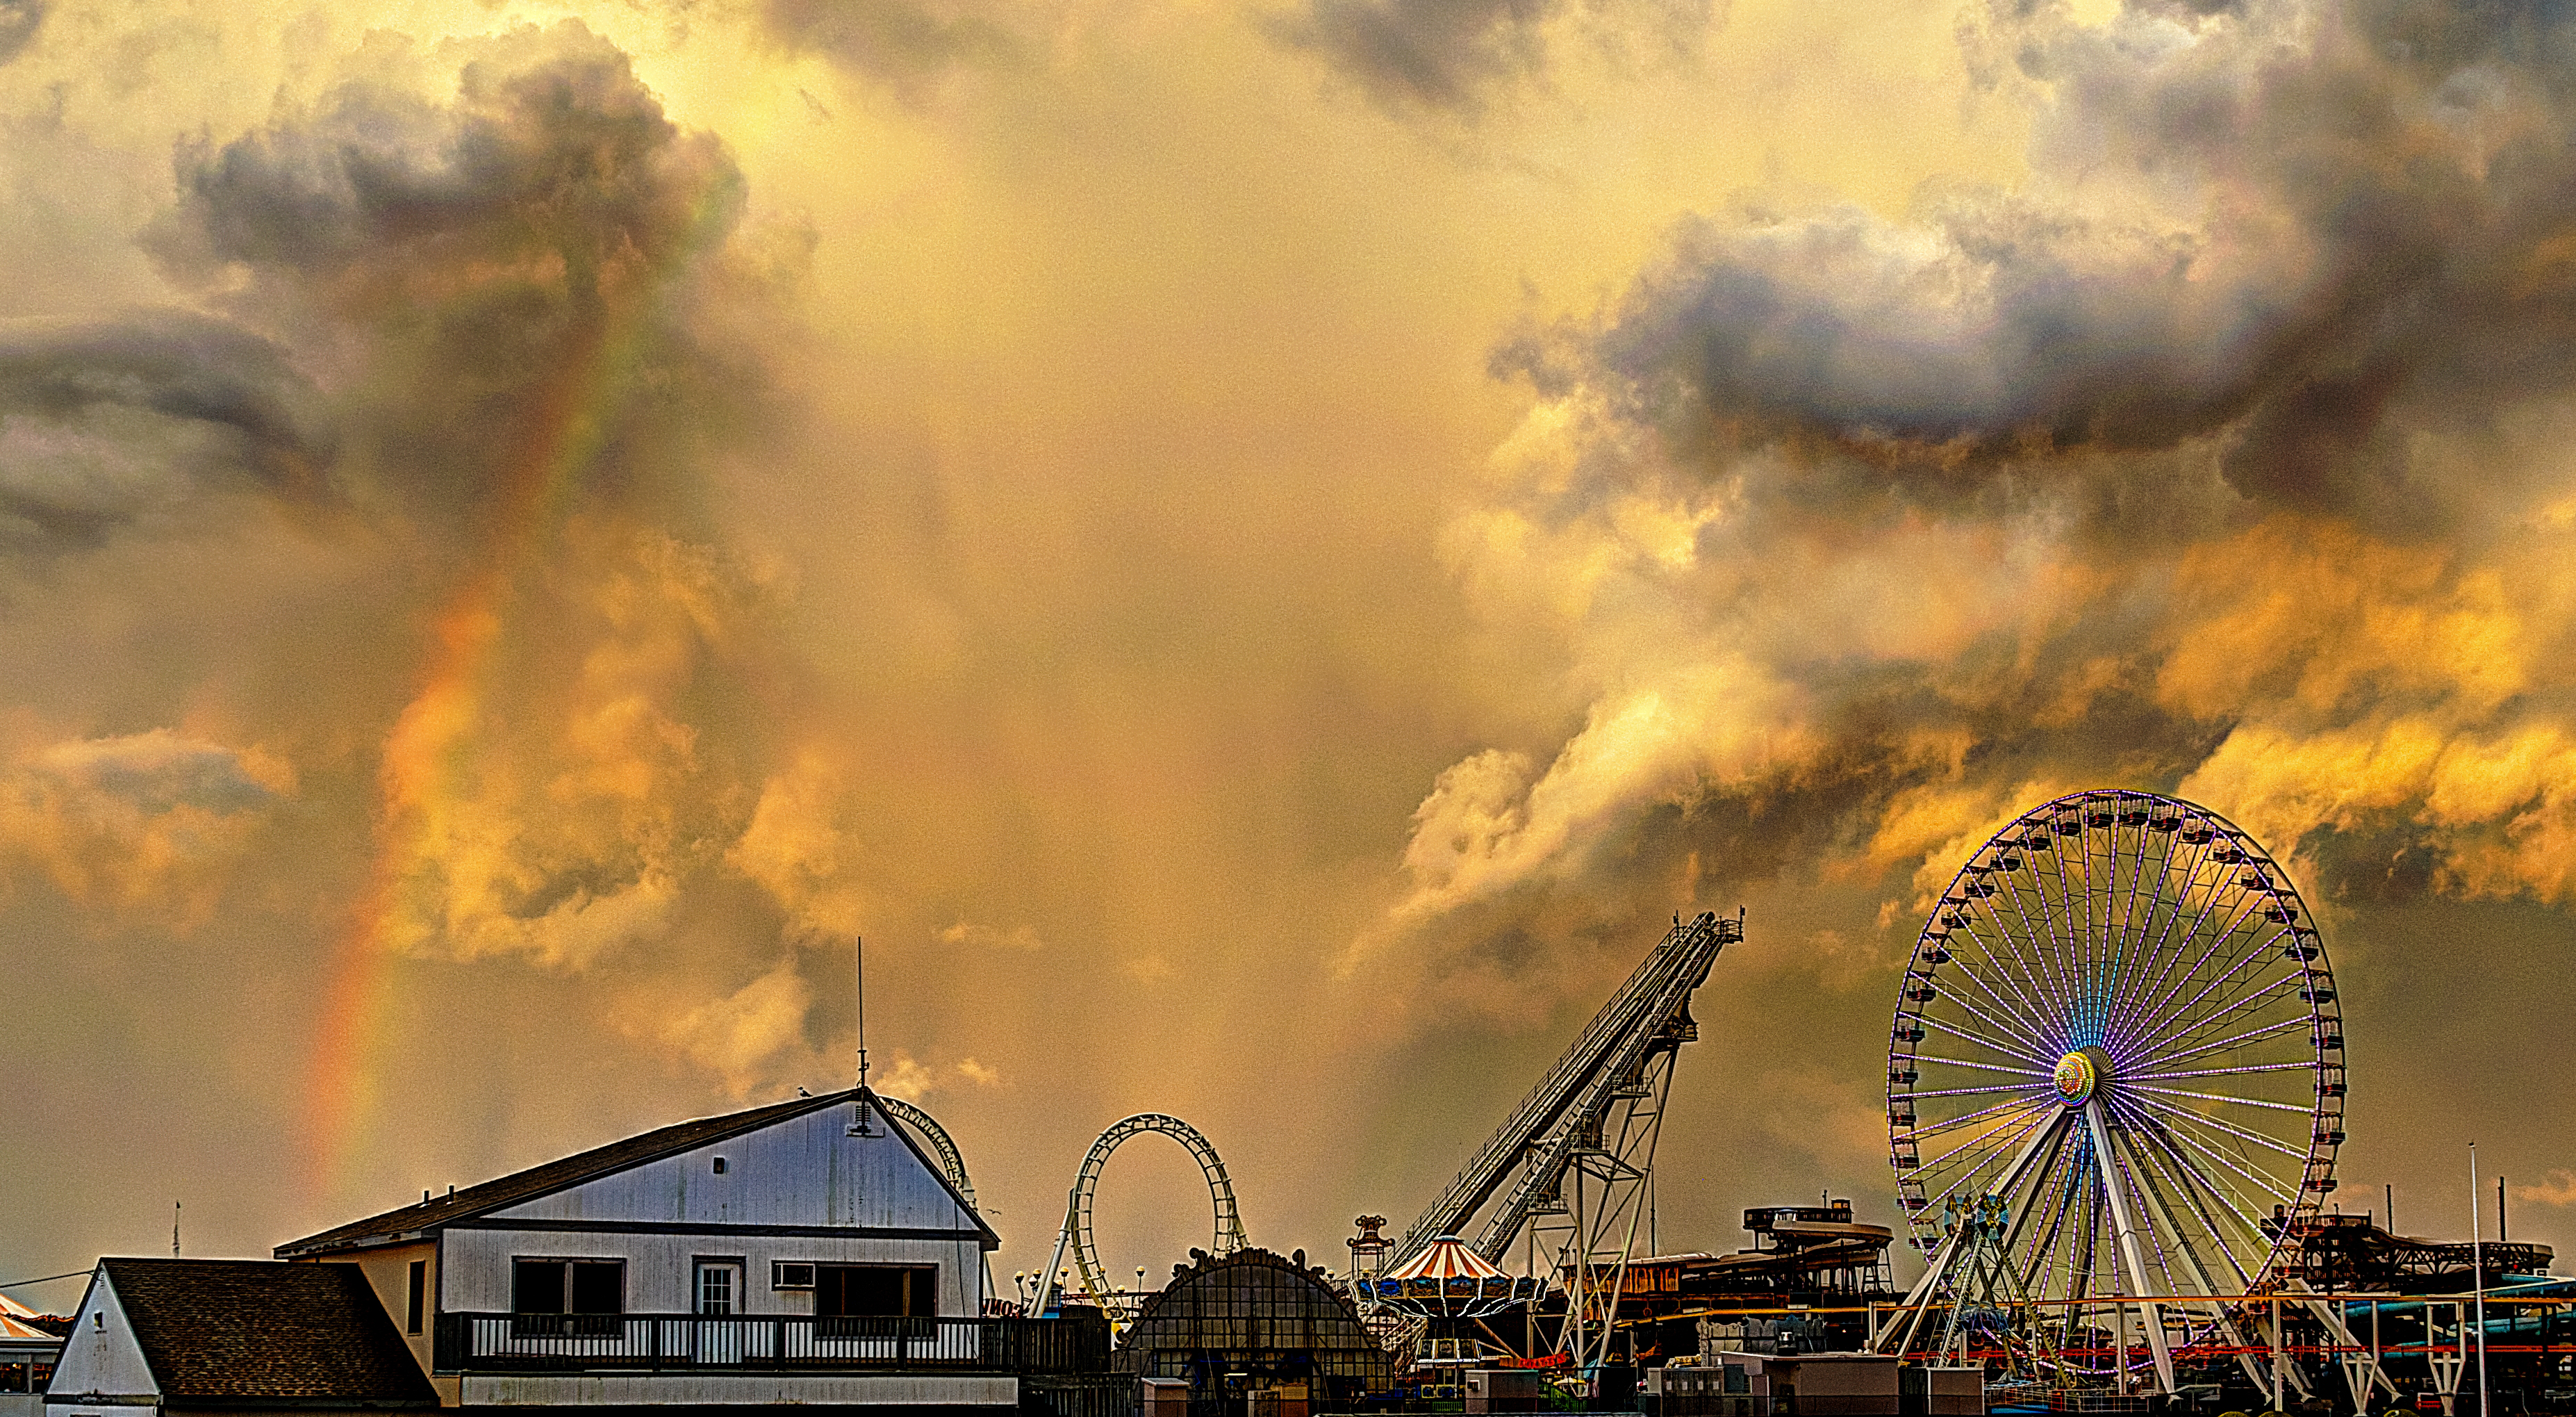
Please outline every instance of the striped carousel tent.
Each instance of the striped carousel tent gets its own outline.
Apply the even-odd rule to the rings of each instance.
[[[1435,1281],[1445,1285],[1453,1281],[1508,1281],[1502,1270],[1473,1251],[1456,1235],[1444,1235],[1435,1238],[1423,1252],[1388,1274],[1386,1278],[1400,1283],[1419,1280]]]
[[[1397,1308],[1435,1318],[1484,1318],[1534,1298],[1540,1285],[1534,1280],[1515,1280],[1452,1234],[1435,1238],[1427,1248],[1383,1277],[1375,1286],[1380,1300]]]

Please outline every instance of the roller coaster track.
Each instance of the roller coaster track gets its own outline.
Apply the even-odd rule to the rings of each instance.
[[[1059,1301],[1058,1282],[1068,1250],[1073,1255],[1077,1279],[1084,1293],[1102,1306],[1116,1328],[1124,1319],[1098,1258],[1092,1231],[1093,1201],[1099,1177],[1110,1155],[1127,1139],[1152,1131],[1175,1137],[1200,1165],[1210,1190],[1214,1212],[1214,1234],[1209,1253],[1222,1256],[1248,1244],[1229,1177],[1215,1148],[1194,1128],[1177,1117],[1150,1113],[1127,1117],[1102,1132],[1087,1153],[1068,1196],[1068,1204],[1055,1252],[1042,1276],[1031,1314],[1044,1315]]]
[[[977,1208],[975,1193],[968,1177],[961,1153],[951,1137],[927,1112],[908,1102],[879,1094],[871,1094],[879,1109],[891,1118],[911,1128],[925,1140],[935,1155],[946,1178],[971,1209]]]
[[[1499,1262],[1536,1213],[1556,1209],[1563,1179],[1579,1152],[1600,1150],[1614,1107],[1645,1095],[1651,1065],[1697,1035],[1686,1006],[1724,946],[1742,939],[1742,919],[1724,920],[1705,912],[1671,930],[1396,1245],[1389,1266],[1399,1266],[1444,1234],[1467,1235],[1469,1223],[1501,1194],[1470,1245],[1487,1260]]]
[[[1398,1267],[1443,1235],[1466,1235],[1470,1221],[1484,1215],[1470,1245],[1485,1258],[1500,1264],[1516,1237],[1529,1235],[1533,1274],[1544,1246],[1549,1267],[1564,1276],[1566,1306],[1556,1345],[1583,1372],[1607,1358],[1626,1268],[1642,1237],[1652,1235],[1652,1165],[1679,1047],[1698,1036],[1687,1005],[1723,947],[1742,938],[1742,922],[1704,913],[1675,925],[1393,1249]]]

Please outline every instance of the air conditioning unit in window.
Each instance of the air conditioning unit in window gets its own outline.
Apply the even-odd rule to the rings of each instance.
[[[815,1287],[815,1265],[810,1262],[795,1262],[775,1261],[773,1265],[773,1288],[778,1290],[811,1289]]]

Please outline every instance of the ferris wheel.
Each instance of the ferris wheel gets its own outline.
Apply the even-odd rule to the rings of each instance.
[[[1969,855],[1924,926],[1901,988],[1888,1057],[1888,1118],[1900,1206],[1932,1265],[1911,1303],[1953,1288],[1962,1213],[1996,1196],[2006,1220],[1980,1243],[1996,1250],[2033,1324],[2054,1327],[2049,1347],[2075,1365],[2123,1362],[2130,1343],[2088,1344],[2113,1299],[2131,1300],[2160,1385],[2173,1388],[2169,1310],[2202,1310],[2206,1327],[2233,1327],[2220,1297],[2267,1289],[2297,1222],[2314,1217],[2331,1189],[2346,1089],[2342,1020],[2327,959],[2314,923],[2284,871],[2245,833],[2203,807],[2150,792],[2111,790],[2071,794],[2028,811]]]

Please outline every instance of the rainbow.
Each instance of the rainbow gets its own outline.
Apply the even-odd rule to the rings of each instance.
[[[638,376],[684,270],[721,240],[732,225],[734,182],[711,179],[700,194],[691,233],[654,269],[609,269],[564,277],[593,300],[593,315],[563,340],[552,368],[537,384],[511,439],[487,549],[432,622],[416,690],[385,738],[379,768],[374,858],[330,956],[324,1004],[311,1049],[304,1121],[308,1190],[318,1197],[340,1189],[383,1114],[379,1060],[393,1005],[394,961],[426,928],[406,912],[407,893],[423,865],[430,864],[466,798],[468,775],[492,701],[496,651],[508,634],[516,589],[580,504],[611,438],[643,386]]]

